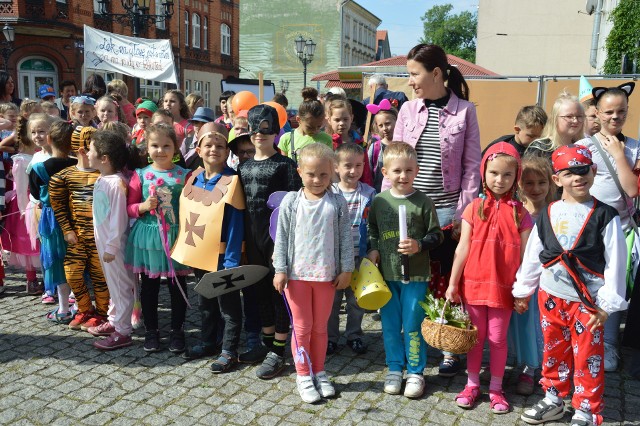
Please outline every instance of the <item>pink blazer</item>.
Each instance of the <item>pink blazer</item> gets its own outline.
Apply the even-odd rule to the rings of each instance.
[[[452,91],[447,105],[442,109],[439,119],[441,154],[443,177],[443,186],[446,191],[462,190],[456,209],[454,219],[460,220],[464,208],[478,196],[481,179],[480,173],[481,151],[479,130],[475,106],[470,102],[460,99]],[[415,146],[427,123],[428,111],[423,99],[417,99],[404,103],[399,113],[395,128],[393,141],[403,141],[415,147]],[[389,180],[383,179],[382,190],[387,190],[390,186]]]

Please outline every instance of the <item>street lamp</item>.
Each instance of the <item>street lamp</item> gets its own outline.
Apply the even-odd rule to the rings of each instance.
[[[285,94],[288,89],[289,85],[289,82],[290,81],[281,79],[280,82],[281,93],[284,94]]]
[[[304,77],[304,87],[306,87],[307,77],[307,65],[313,61],[313,59],[316,47],[316,43],[310,39],[306,41],[300,34],[295,40],[295,47],[298,58],[302,62],[304,69],[303,73]]]
[[[4,62],[4,71],[7,72],[8,68],[9,57],[13,51],[13,43],[15,39],[15,28],[11,26],[7,23],[5,23],[5,26],[1,29],[5,39],[2,43],[2,46],[0,52],[3,58]]]
[[[160,2],[163,7],[163,13],[159,15],[153,14],[149,14],[150,4],[150,0],[121,0],[122,7],[126,10],[125,14],[109,13],[108,6],[111,0],[98,0],[99,8],[99,14],[104,17],[109,17],[124,25],[131,25],[132,29],[132,35],[137,38],[139,34],[144,29],[147,22],[152,23],[161,20],[168,20],[173,14],[174,0],[155,0]]]

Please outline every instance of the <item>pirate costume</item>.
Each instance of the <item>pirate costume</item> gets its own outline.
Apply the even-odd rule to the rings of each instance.
[[[561,418],[564,410],[562,400],[571,390],[570,374],[572,366],[574,390],[572,404],[578,416],[593,422],[585,424],[600,424],[602,418],[599,414],[603,408],[604,379],[603,358],[603,328],[601,324],[592,332],[587,324],[598,307],[608,314],[625,309],[627,304],[624,299],[626,246],[618,215],[615,209],[592,197],[584,202],[566,202],[562,200],[553,203],[541,214],[529,238],[521,267],[517,273],[512,296],[519,298],[530,296],[539,284],[538,302],[540,307],[540,320],[544,341],[542,375],[540,383],[546,393],[545,398],[522,415],[523,421],[533,424]],[[553,155],[554,172],[559,173],[568,169],[579,175],[581,166],[592,167],[591,153],[584,147],[570,145],[559,148]]]

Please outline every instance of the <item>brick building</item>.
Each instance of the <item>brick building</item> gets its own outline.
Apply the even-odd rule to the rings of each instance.
[[[135,78],[83,67],[83,25],[131,37],[131,25],[119,23],[113,19],[99,14],[100,6],[97,0],[0,0],[0,25],[7,23],[15,28],[15,38],[8,62],[8,71],[13,75],[20,97],[36,97],[38,87],[42,84],[49,84],[56,88],[62,80],[75,80],[80,87],[88,75],[94,72],[102,74],[107,81],[121,77],[130,87],[130,101],[134,98]],[[170,39],[178,72],[179,88],[187,93],[198,92],[205,97],[207,105],[216,105],[220,90],[220,80],[230,76],[239,76],[239,0],[174,0],[172,17],[166,21],[158,21],[153,25],[146,24],[138,37],[153,39]],[[147,80],[140,80],[140,94],[158,99],[168,85]],[[109,13],[124,14],[125,10],[120,0],[110,0],[108,7]],[[151,0],[149,14],[163,14],[163,7],[160,0]]]

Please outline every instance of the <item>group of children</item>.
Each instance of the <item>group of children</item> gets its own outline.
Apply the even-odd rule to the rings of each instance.
[[[27,101],[19,111],[8,104],[0,105],[1,117],[17,124],[15,132],[5,133],[0,146],[13,173],[14,198],[4,195],[6,244],[26,271],[29,293],[44,292],[43,302],[59,304],[46,318],[106,338],[94,341],[95,348],[110,350],[132,345],[132,314],[137,293],[136,274],[140,277],[140,298],[145,329],[144,351],[160,351],[158,300],[162,279],[168,283],[171,306],[169,350],[190,359],[219,354],[210,367],[214,373],[227,372],[238,362],[261,363],[256,372],[261,379],[272,379],[284,369],[286,339],[293,325],[292,345],[300,397],[309,404],[336,394],[324,367],[326,356],[338,350],[340,308],[344,297],[347,311],[346,341],[355,354],[366,352],[361,326],[363,314],[349,285],[352,273],[364,257],[378,265],[393,297],[380,311],[388,372],[383,391],[400,394],[406,368],[405,397],[420,398],[425,388],[426,345],[419,330],[425,314],[417,302],[425,298],[431,278],[429,253],[444,241],[433,201],[412,185],[419,172],[416,149],[393,138],[397,110],[383,107],[373,117],[376,136],[368,145],[354,129],[351,102],[339,96],[320,101],[316,90],[306,88],[298,113],[299,128],[284,133],[275,107],[264,104],[217,119],[202,106],[191,115],[182,92],[171,90],[163,97],[163,110],[150,100],[138,101],[134,129],[124,128],[121,108],[113,97],[73,97],[68,111],[74,122],[52,118]],[[618,140],[630,90],[615,88],[599,92],[592,102],[602,126],[590,134],[586,126],[577,137],[573,124],[585,122],[585,108],[566,94],[555,104],[549,121],[540,107],[524,107],[516,117],[515,134],[500,138],[486,147],[481,164],[481,195],[464,209],[460,238],[446,295],[453,302],[463,301],[480,338],[467,357],[468,383],[455,400],[458,406],[471,409],[481,395],[479,378],[485,340],[489,340],[491,381],[488,392],[494,414],[511,410],[502,386],[509,342],[525,367],[518,383],[518,393],[533,393],[533,372],[541,366],[545,398],[521,416],[532,425],[562,417],[564,396],[568,395],[570,368],[574,368],[574,425],[601,424],[606,317],[625,308],[624,289],[627,251],[623,239],[630,219],[625,198],[600,181],[595,184],[611,207],[590,195],[596,172],[611,181],[610,172],[594,165],[595,143],[600,143],[616,163],[624,189],[633,196],[637,195],[637,142]],[[243,264],[264,265],[271,271],[255,285],[213,299],[199,298],[202,327],[201,342],[188,348],[183,328],[188,304],[187,276],[194,273],[198,280],[207,272],[237,267]],[[201,253],[203,240],[217,248],[200,256],[204,260],[179,262],[172,259],[172,248]],[[401,205],[406,212],[407,239],[399,239],[398,216]],[[274,226],[271,196],[285,191]],[[244,313],[248,351],[238,353]],[[408,256],[409,282],[401,273],[401,256]],[[40,290],[34,270],[42,265],[45,288]],[[232,94],[225,94],[223,111],[230,111]],[[584,135],[603,134],[574,145]],[[391,188],[380,192],[384,178]]]

